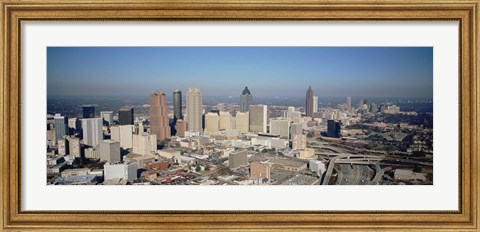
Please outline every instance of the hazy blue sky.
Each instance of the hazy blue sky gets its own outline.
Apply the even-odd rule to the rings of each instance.
[[[433,97],[433,48],[429,47],[48,47],[47,52],[47,95],[143,95],[155,90],[163,91],[169,94],[177,88],[185,92],[190,87],[199,87],[205,96],[238,96],[246,84],[254,96],[304,96],[309,84],[314,89],[314,95],[338,97],[348,96],[379,97]]]

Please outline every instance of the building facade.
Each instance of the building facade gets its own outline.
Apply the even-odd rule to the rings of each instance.
[[[173,102],[174,116],[175,120],[183,119],[182,108],[182,92],[179,90],[175,90],[173,93]]]
[[[151,134],[155,134],[158,141],[162,141],[169,137],[170,137],[170,131],[168,114],[167,107],[167,102],[166,95],[162,92],[154,92],[149,95],[150,97],[150,130]]]
[[[187,93],[187,103],[186,107],[187,115],[187,127],[188,131],[201,132],[203,131],[202,126],[202,94],[199,88],[190,88]]]
[[[101,140],[99,146],[99,150],[100,160],[109,162],[110,163],[115,163],[121,161],[120,147],[120,143],[116,141],[112,140]]]
[[[242,151],[231,152],[229,155],[229,167],[230,169],[234,169],[244,165],[247,165],[248,163],[247,151],[245,150],[240,150]]]
[[[313,91],[310,85],[306,93],[306,116],[309,117],[313,117],[313,104],[314,106],[313,99]]]
[[[249,132],[249,113],[247,112],[237,112],[235,118],[235,129],[243,133],[245,133]]]
[[[118,115],[119,125],[134,125],[134,108],[128,107],[130,108],[124,108],[120,109]]]
[[[249,111],[249,131],[255,133],[261,133],[259,132],[266,133],[267,131],[267,106],[265,105],[251,105]]]
[[[245,112],[249,111],[250,106],[252,103],[252,96],[250,92],[250,91],[247,86],[246,86],[244,90],[243,90],[241,95],[240,96],[240,110],[241,112]]]
[[[101,140],[103,140],[103,134],[102,130],[103,124],[103,119],[101,118],[88,118],[86,119],[82,119],[83,142],[85,145],[92,146],[98,146]]]

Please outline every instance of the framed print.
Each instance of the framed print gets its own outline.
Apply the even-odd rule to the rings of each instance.
[[[478,167],[479,89],[478,68],[478,1],[226,1],[193,2],[187,1],[1,1],[2,17],[1,146],[1,229],[7,231],[30,230],[64,231],[73,230],[251,230],[347,230],[478,231]]]

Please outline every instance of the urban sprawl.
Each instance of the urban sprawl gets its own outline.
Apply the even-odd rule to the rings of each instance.
[[[47,184],[52,185],[393,185],[414,184],[433,185],[433,137],[432,112],[402,111],[399,106],[387,101],[381,102],[360,98],[354,104],[349,96],[341,104],[330,106],[320,104],[311,87],[306,90],[305,105],[300,107],[276,104],[254,104],[253,94],[245,86],[237,103],[220,103],[205,105],[202,100],[202,91],[196,87],[188,89],[185,102],[182,101],[182,92],[178,90],[173,91],[173,101],[167,101],[167,95],[162,92],[149,93],[149,102],[142,105],[126,106],[96,113],[96,105],[77,105],[81,113],[75,115],[65,112],[47,112]]]

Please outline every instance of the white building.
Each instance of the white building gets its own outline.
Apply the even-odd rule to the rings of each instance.
[[[121,161],[120,147],[120,143],[116,141],[112,140],[104,140],[100,142],[99,148],[100,160],[106,161],[112,163],[118,162]]]
[[[151,134],[143,133],[144,134],[137,135],[133,135],[133,153],[144,155],[151,155],[156,152],[157,148],[157,141],[156,136],[155,134]]]
[[[318,96],[313,96],[313,113],[319,112],[318,111]]]
[[[319,176],[323,175],[323,174],[326,170],[326,168],[325,163],[319,160],[310,160],[309,163],[309,170],[310,170],[317,173]]]
[[[136,164],[132,163],[122,164],[112,164],[106,163],[104,166],[104,176],[105,180],[116,179],[123,179],[128,181],[129,182],[133,182],[137,177],[137,169]]]
[[[181,154],[181,152],[176,150],[170,149],[163,149],[159,151],[159,155],[168,159],[174,158],[175,157],[179,157]]]
[[[213,112],[210,112],[205,115],[205,132],[210,134],[217,133],[219,130],[220,118],[218,114]]]
[[[238,130],[243,133],[248,133],[249,129],[249,112],[238,112],[236,113],[235,122],[235,129]]]
[[[249,115],[249,130],[254,133],[261,133],[259,132],[267,133],[267,115],[268,117],[267,110],[267,106],[265,105],[252,105],[250,106]]]
[[[288,119],[273,119],[271,120],[270,121],[270,132],[271,134],[280,135],[280,138],[289,138],[290,122]]]
[[[86,145],[92,146],[96,146],[99,145],[100,141],[103,140],[103,134],[102,129],[103,123],[102,118],[88,118],[86,119],[82,119],[83,142]]]
[[[110,127],[111,133],[111,139],[115,141],[120,142],[120,146],[125,149],[133,148],[133,136],[134,126],[132,125],[118,125],[120,126],[116,126]]]
[[[232,117],[230,113],[225,111],[221,111],[220,113],[220,117],[219,128],[221,130],[225,130],[232,129],[231,125]]]
[[[189,88],[187,93],[186,104],[186,114],[188,131],[202,132],[202,94],[199,88]]]

